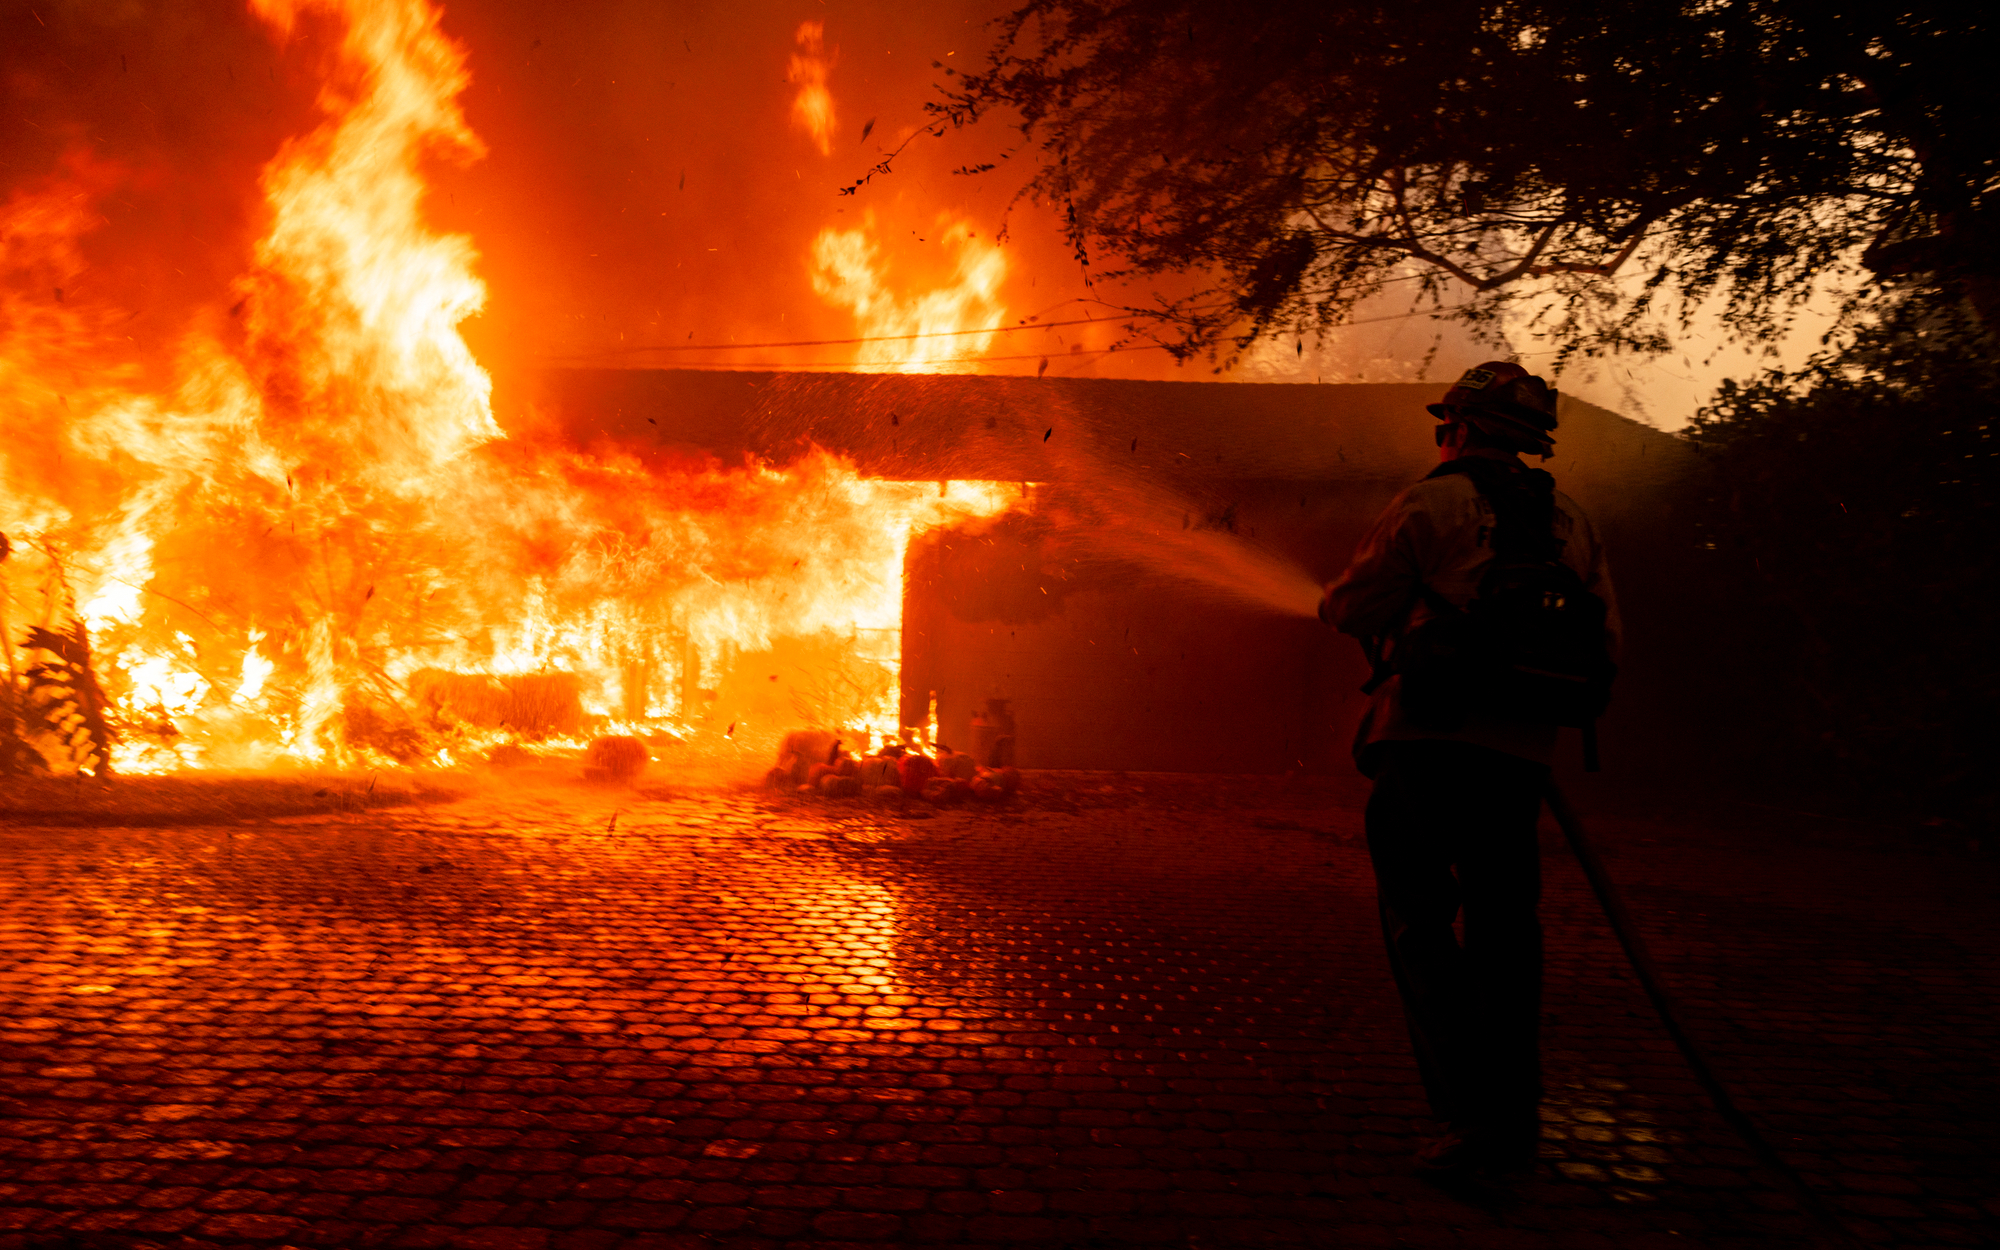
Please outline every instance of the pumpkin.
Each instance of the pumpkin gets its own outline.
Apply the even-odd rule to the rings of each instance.
[[[786,734],[780,749],[778,766],[790,772],[795,783],[808,781],[807,771],[812,764],[831,762],[838,755],[838,741],[832,734],[819,730],[800,730]]]
[[[937,806],[951,806],[963,801],[969,794],[969,783],[945,776],[933,777],[924,785],[923,797]]]
[[[912,796],[922,795],[924,784],[936,775],[936,767],[933,761],[927,757],[913,753],[903,756],[899,763],[899,774],[901,786],[905,793]]]

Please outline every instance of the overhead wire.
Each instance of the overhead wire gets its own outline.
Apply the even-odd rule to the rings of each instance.
[[[550,361],[577,360],[638,354],[779,349],[820,346],[838,346],[1005,333],[1083,325],[1098,325],[1163,316],[1165,311],[1126,308],[1110,316],[1075,318],[1056,321],[1041,321],[1031,318],[1007,325],[827,339],[738,343],[677,343],[625,346],[548,357]],[[1347,322],[1342,325],[1358,325],[1457,310],[1465,304],[1426,313],[1412,312]],[[1051,310],[1071,303],[1096,303],[1112,309],[1117,307],[1089,297],[1075,297],[1047,307]],[[1230,306],[1228,300],[1192,306],[1184,311],[1199,312]],[[1386,278],[1381,285],[1416,280],[1426,275],[1417,274]],[[984,359],[1012,359],[1005,357],[964,357],[968,361]],[[870,364],[894,362],[860,362]]]
[[[805,362],[681,361],[675,366],[684,368],[749,371],[768,370],[860,370],[921,364],[946,365],[992,363],[1043,359],[1054,360],[1128,352],[1166,349],[1164,344],[1139,345],[1057,353],[1041,352],[1011,355],[985,355],[881,361],[864,360]],[[812,346],[834,346],[995,333],[1005,331],[1085,324],[1107,325],[1131,318],[1088,318],[1056,322],[1032,322],[1015,326],[838,339],[722,345],[687,345],[686,350],[725,348],[782,348]],[[1332,329],[1443,315],[1470,306],[1464,304],[1346,321]],[[653,348],[637,347],[548,358],[551,363],[584,361],[608,356],[683,349],[681,345]]]
[[[545,357],[545,363],[578,365],[590,360],[621,356],[702,351],[768,350],[823,346],[844,346],[1019,332],[1027,330],[1106,324],[1163,316],[1164,310],[1125,309],[1111,316],[1075,318],[1056,321],[1022,320],[1010,325],[828,339],[734,343],[686,343],[625,346]],[[1041,358],[1046,352],[1026,355],[957,357],[944,361],[754,362],[685,362],[681,367],[749,370],[766,369],[822,369],[865,368],[928,363],[986,363]],[[1341,322],[1334,330],[1424,316],[1433,317],[1465,309],[1469,303]],[[1421,280],[1432,275],[1417,273],[1384,278],[1379,286]],[[1075,297],[1047,307],[1054,309],[1070,303],[1105,303],[1088,297]],[[1185,311],[1205,311],[1227,306],[1227,301],[1193,306]],[[1629,272],[1614,276],[1613,281],[1625,281],[1644,274]],[[1148,350],[1155,345],[1114,350]],[[1105,350],[1092,350],[1081,354],[1102,355]]]
[[[992,334],[1090,324],[1106,325],[1153,315],[1145,312],[1133,312],[1119,316],[1091,317],[1049,321],[1024,321],[1012,325],[831,339],[761,342],[735,344],[701,343],[627,346],[579,355],[602,356],[686,351],[772,349],[841,345]]]
[[[1134,346],[1051,353],[1046,352],[995,356],[968,356],[878,361],[788,362],[742,362],[720,361],[680,362],[675,367],[701,369],[705,368],[742,371],[773,370],[805,371],[810,370],[841,371],[867,370],[906,365],[948,365],[1037,360],[1052,361],[1165,349],[1164,344],[1144,344]]]

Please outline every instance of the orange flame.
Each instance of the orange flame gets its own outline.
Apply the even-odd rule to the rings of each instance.
[[[951,281],[946,285],[905,295],[891,289],[881,246],[875,241],[873,217],[853,230],[822,229],[814,243],[812,280],[815,291],[828,303],[851,310],[860,336],[884,340],[861,344],[856,363],[911,372],[965,371],[977,367],[971,360],[987,349],[995,335],[962,332],[1000,324],[1007,311],[999,296],[1008,268],[1005,254],[994,242],[979,239],[967,222],[944,215],[936,221],[934,242],[952,253]]]
[[[422,225],[419,155],[436,151],[474,159],[484,151],[457,108],[456,96],[470,83],[462,52],[438,29],[438,12],[419,0],[251,0],[254,10],[288,35],[302,7],[337,10],[349,17],[338,68],[318,98],[330,121],[284,147],[262,179],[273,222],[255,250],[259,271],[243,282],[253,339],[263,339],[263,355],[298,361],[291,385],[303,388],[300,411],[311,415],[314,439],[351,441],[369,449],[360,462],[392,478],[381,486],[423,490],[426,472],[498,433],[490,409],[491,383],[455,330],[458,323],[484,305],[485,289],[470,271],[476,255],[469,238],[433,235]],[[348,389],[355,378],[366,379],[365,398]]]
[[[801,51],[791,56],[788,79],[796,85],[792,114],[795,124],[811,135],[822,156],[830,154],[832,135],[837,126],[833,99],[827,84],[833,61],[824,51],[824,24],[820,20],[805,21],[797,28],[796,41]]]
[[[786,470],[691,463],[661,469],[526,446],[503,437],[492,416],[490,380],[455,329],[484,300],[469,239],[433,233],[422,221],[422,154],[479,155],[455,99],[468,80],[464,59],[426,0],[251,0],[282,36],[310,9],[345,21],[319,102],[326,120],[279,151],[261,181],[271,217],[228,319],[212,312],[186,335],[172,389],[149,394],[117,354],[106,305],[40,296],[83,270],[79,243],[97,223],[89,201],[115,176],[75,158],[62,176],[13,196],[0,219],[0,397],[9,400],[0,463],[0,529],[61,563],[90,634],[123,769],[380,761],[449,763],[501,736],[564,737],[607,727],[730,717],[776,732],[799,721],[892,732],[903,549],[916,529],[1003,510],[1011,495],[989,484],[869,482],[824,454]],[[0,567],[0,592],[25,575],[19,558]],[[41,602],[68,605],[70,588],[47,581]]]

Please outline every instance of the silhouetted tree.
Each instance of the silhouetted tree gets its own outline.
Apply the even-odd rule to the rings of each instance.
[[[1558,294],[1549,328],[1569,349],[1661,343],[1651,315],[1662,290],[1693,300],[1720,295],[1734,331],[1769,335],[1816,278],[1858,254],[1875,274],[1918,278],[1969,299],[1989,325],[2000,325],[2000,146],[1990,138],[1997,20],[1990,12],[1897,0],[1633,0],[1585,5],[1568,0],[1336,0],[1218,4],[1195,0],[1032,0],[1004,19],[986,69],[951,78],[933,110],[938,129],[997,113],[1017,120],[1029,141],[1014,154],[1035,165],[1028,192],[1062,206],[1078,257],[1104,271],[1131,275],[1196,274],[1200,289],[1170,304],[1168,342],[1182,354],[1246,344],[1259,334],[1335,324],[1355,301],[1414,270],[1427,297],[1464,302],[1456,316],[1487,318],[1530,278]]]
[[[1718,710],[1719,714],[1764,725],[1779,755],[1832,765],[1824,774],[1990,830],[2000,816],[2000,654],[1993,645],[2000,632],[2000,373],[1969,319],[1913,301],[1862,334],[1856,345],[1793,376],[1772,374],[1746,385],[1727,384],[1689,430],[1719,473],[1705,529],[1744,589],[1723,622],[1775,677],[1776,701]]]

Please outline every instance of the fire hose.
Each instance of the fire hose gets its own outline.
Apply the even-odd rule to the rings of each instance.
[[[1840,1250],[1860,1250],[1860,1243],[1821,1197],[1808,1186],[1798,1172],[1784,1161],[1736,1102],[1687,1028],[1678,1001],[1668,990],[1616,887],[1561,789],[1551,777],[1546,794],[1548,805],[1599,901],[1629,963],[1666,1030],[1719,1115],[1745,1143],[1760,1164],[1775,1176],[1817,1230],[1822,1243]]]

